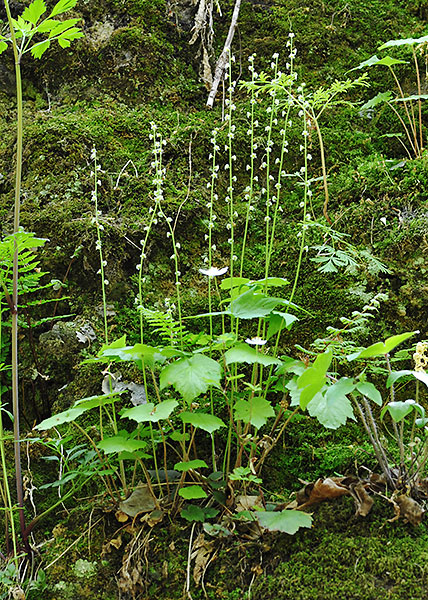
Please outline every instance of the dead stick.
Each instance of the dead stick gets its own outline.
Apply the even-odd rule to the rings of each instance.
[[[241,0],[236,0],[229,30],[224,46],[223,50],[217,62],[212,86],[206,103],[207,107],[212,108],[214,103],[214,100],[228,60],[228,56],[235,31],[240,10]]]

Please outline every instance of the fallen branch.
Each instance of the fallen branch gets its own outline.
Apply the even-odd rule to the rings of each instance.
[[[223,50],[217,62],[214,75],[212,86],[206,103],[207,107],[212,108],[213,106],[215,97],[217,93],[220,82],[222,80],[227,63],[231,45],[234,35],[240,10],[241,0],[236,0],[229,30],[224,46]]]

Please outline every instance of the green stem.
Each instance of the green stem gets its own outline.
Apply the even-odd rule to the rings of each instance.
[[[18,257],[19,251],[17,242],[15,237],[13,260],[12,295],[13,307],[11,319],[12,323],[11,331],[12,343],[12,398],[14,421],[14,450],[17,497],[21,534],[26,552],[31,554],[31,549],[28,542],[28,538],[25,534],[25,522],[21,463],[20,434],[19,399],[18,364]],[[14,208],[14,225],[13,232],[16,237],[19,230],[20,222],[20,205],[22,170],[23,128],[23,117],[22,84],[20,64],[21,55],[18,49],[8,0],[4,0],[11,38],[15,62],[16,91],[17,105],[17,130],[16,153],[15,193]]]

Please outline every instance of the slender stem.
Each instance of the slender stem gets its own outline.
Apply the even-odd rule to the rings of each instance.
[[[20,438],[19,397],[18,366],[18,257],[19,251],[16,237],[18,233],[20,224],[20,205],[22,170],[23,128],[23,117],[22,84],[20,64],[21,55],[18,49],[8,0],[4,0],[11,38],[15,62],[16,91],[17,107],[17,130],[16,153],[15,191],[14,210],[14,225],[13,232],[15,236],[13,260],[12,295],[13,307],[11,319],[12,323],[11,333],[12,341],[12,398],[14,421],[14,450],[17,497],[21,533],[26,552],[30,554],[31,550],[28,542],[28,538],[25,534],[25,523],[21,461]]]
[[[415,50],[412,44],[412,51],[415,64],[418,92],[418,108],[419,130],[419,134],[420,154],[422,154],[423,150],[422,122],[422,114],[421,91],[421,83],[419,66]]]
[[[420,155],[420,151],[417,138],[416,125],[412,104],[411,107],[412,111],[412,115],[410,115],[407,103],[404,99],[405,97],[402,88],[396,75],[393,69],[390,66],[389,69],[394,79],[397,86],[402,99],[403,99],[403,103],[405,110],[413,136],[414,141],[415,153],[416,157]]]

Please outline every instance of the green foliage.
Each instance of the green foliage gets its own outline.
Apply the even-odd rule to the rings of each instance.
[[[296,533],[301,528],[311,528],[312,524],[312,519],[311,515],[300,511],[288,510],[284,510],[280,512],[257,512],[257,518],[261,526],[264,527],[270,531],[280,531],[292,535]]]

